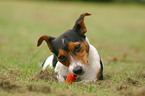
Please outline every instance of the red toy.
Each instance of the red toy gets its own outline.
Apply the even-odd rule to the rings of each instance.
[[[65,83],[68,82],[66,83],[71,83],[75,81],[77,79],[77,75],[75,75],[71,73],[69,73],[65,81]]]

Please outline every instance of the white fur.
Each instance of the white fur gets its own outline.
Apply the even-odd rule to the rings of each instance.
[[[58,61],[56,67],[55,68],[55,72],[59,74],[58,75],[57,77],[59,82],[61,82],[65,81],[65,77],[64,79],[65,76],[66,78],[69,73],[68,68]]]
[[[100,64],[100,58],[98,53],[95,47],[90,44],[88,39],[86,38],[87,43],[89,44],[89,48],[88,61],[88,65],[87,67],[82,64],[78,61],[75,61],[71,56],[72,62],[73,60],[73,64],[71,64],[69,68],[68,68],[61,63],[59,62],[58,61],[55,68],[55,72],[59,73],[58,74],[58,76],[57,77],[60,82],[66,81],[65,80],[65,78],[63,78],[67,76],[69,72],[74,73],[72,72],[73,68],[77,65],[75,64],[80,65],[81,65],[85,71],[85,73],[84,74],[79,76],[79,78],[83,81],[92,81],[97,80],[97,75],[101,67]],[[51,55],[51,56],[47,58],[46,62],[44,64],[43,69],[45,69],[48,65],[52,68],[53,55]]]
[[[53,58],[55,56],[52,55],[48,57],[44,63],[43,67],[43,71],[48,65],[50,68],[53,68],[53,62],[52,64]]]
[[[59,74],[58,75],[57,77],[59,82],[65,81],[64,78],[65,77],[67,76],[69,72],[68,69],[68,68],[58,61],[55,68],[55,72]],[[43,70],[46,69],[47,65],[48,66],[51,68],[53,68],[53,62],[52,64],[54,55],[52,55],[48,57],[44,63],[43,68]]]
[[[101,67],[100,64],[100,58],[98,53],[94,46],[93,47],[90,43],[89,45],[89,49],[88,62],[88,66],[85,73],[79,77],[81,78],[79,79],[86,81],[90,81],[97,80],[97,75]]]
[[[69,72],[73,73],[74,75],[73,71],[75,67],[80,66],[81,66],[83,71],[86,71],[86,66],[79,61],[75,60],[71,55],[70,53],[69,55],[71,60],[71,64],[69,66]]]

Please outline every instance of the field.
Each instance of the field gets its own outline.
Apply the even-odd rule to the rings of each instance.
[[[80,96],[89,96],[87,95],[94,96],[141,96],[145,95],[145,7],[141,5],[131,4],[101,4],[93,3],[71,2],[34,2],[24,1],[4,2],[0,1],[0,96],[41,96]],[[72,28],[76,20],[80,14],[86,12],[92,13],[90,17],[86,17],[85,21],[88,31],[86,35],[89,39],[92,45],[96,47],[100,54],[103,60],[104,64],[104,80],[102,81],[83,83],[74,83],[71,85],[63,83],[59,83],[54,79],[55,75],[52,70],[49,69],[43,72],[39,70],[42,70],[41,63],[51,54],[49,51],[45,43],[39,48],[36,46],[39,36],[44,35],[48,35],[57,37],[65,31]]]

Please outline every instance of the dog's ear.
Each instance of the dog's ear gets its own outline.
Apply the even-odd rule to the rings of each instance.
[[[83,36],[84,36],[84,35],[87,31],[84,21],[84,17],[87,16],[92,15],[89,13],[84,13],[83,15],[82,13],[75,23],[74,28],[73,26],[73,30],[74,30]]]
[[[40,37],[37,42],[37,47],[39,47],[45,39],[45,42],[46,40],[47,45],[52,53],[52,46],[51,41],[55,39],[54,37],[44,35]]]

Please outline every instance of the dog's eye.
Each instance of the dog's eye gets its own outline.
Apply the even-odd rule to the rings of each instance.
[[[68,59],[64,56],[59,56],[59,58],[58,59],[62,62],[66,61]]]
[[[74,52],[79,52],[81,48],[81,47],[80,43],[79,45],[75,46]]]

